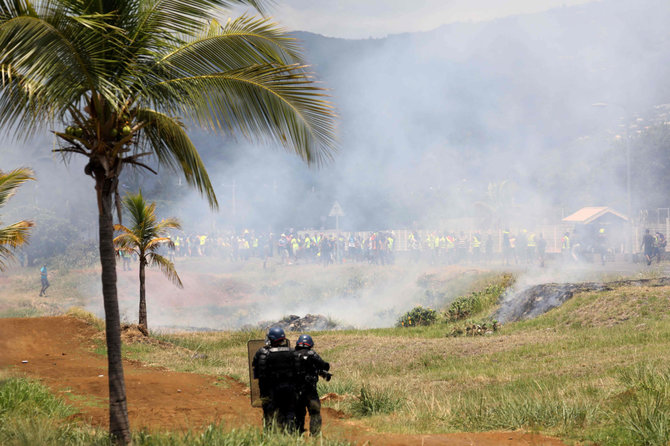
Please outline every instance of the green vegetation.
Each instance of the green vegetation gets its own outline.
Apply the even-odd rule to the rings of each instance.
[[[360,389],[359,396],[350,403],[349,409],[354,415],[363,416],[369,416],[379,414],[389,414],[394,412],[401,407],[402,403],[400,398],[384,388],[373,388],[367,385],[363,385]]]
[[[431,325],[437,321],[438,313],[434,310],[430,308],[425,308],[421,306],[417,306],[400,317],[395,327],[407,327],[426,326]]]
[[[642,364],[630,369],[624,369],[621,374],[621,381],[626,386],[626,390],[621,396],[621,404],[624,409],[615,416],[628,435],[631,444],[640,444],[654,446],[666,446],[670,440],[670,367],[663,365]]]
[[[510,276],[497,276],[481,284],[482,288],[466,295],[479,302],[471,307],[475,318],[405,329],[401,327],[378,329],[313,333],[319,353],[332,364],[335,377],[329,382],[319,382],[320,393],[336,393],[339,398],[329,398],[325,404],[356,417],[370,428],[391,432],[412,433],[526,429],[587,444],[639,445],[667,443],[668,397],[668,368],[647,366],[650,357],[656,365],[670,361],[670,286],[640,287],[624,286],[613,290],[578,294],[561,307],[535,319],[503,326],[485,336],[447,337],[456,329],[475,322],[486,323],[503,288],[498,284]],[[247,380],[246,340],[263,334],[251,332],[165,334],[159,338],[208,355],[206,360],[195,361],[186,353],[152,348],[132,353],[132,357],[176,369],[216,374],[223,372]]]
[[[14,250],[27,243],[29,236],[29,230],[35,224],[31,221],[23,220],[4,227],[0,227],[0,271],[4,271],[7,267],[7,262],[14,259]],[[25,182],[29,180],[34,180],[33,171],[24,167],[23,169],[17,169],[7,173],[0,172],[0,207],[1,209],[15,193],[17,188]]]
[[[499,278],[493,283],[488,284],[485,289],[480,291],[474,291],[467,295],[456,298],[449,306],[446,311],[446,319],[452,322],[467,319],[480,314],[493,308],[506,290],[513,282],[512,276],[506,274]]]

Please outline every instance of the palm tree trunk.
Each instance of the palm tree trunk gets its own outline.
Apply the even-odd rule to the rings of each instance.
[[[139,261],[139,279],[140,289],[139,312],[139,323],[140,327],[144,328],[145,332],[148,333],[147,316],[145,294],[145,266],[146,262],[141,254]]]
[[[102,270],[102,287],[105,315],[106,339],[108,362],[108,367],[110,422],[110,434],[115,442],[121,444],[128,444],[131,440],[127,409],[126,393],[121,352],[121,339],[120,318],[116,285],[115,252],[113,242],[113,221],[112,198],[114,194],[116,178],[100,178],[105,176],[100,174],[96,180],[99,211],[99,247]]]

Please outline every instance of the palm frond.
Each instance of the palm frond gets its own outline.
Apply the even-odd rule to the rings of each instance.
[[[316,85],[304,72],[302,66],[281,66],[263,65],[235,71],[170,79],[156,85],[147,91],[152,101],[175,112],[184,110],[199,125],[215,130],[238,130],[248,137],[258,136],[262,139],[280,143],[288,150],[295,153],[308,163],[320,164],[331,158],[336,145],[334,123],[335,113],[324,89]],[[203,90],[209,94],[203,95]]]
[[[296,39],[288,35],[270,19],[260,19],[247,16],[242,16],[222,26],[214,19],[199,36],[179,46],[159,60],[156,69],[172,71],[172,77],[228,71],[261,64],[273,64],[288,65],[301,62],[302,58]]]
[[[218,208],[218,204],[213,187],[211,183],[204,164],[198,152],[179,121],[165,114],[149,109],[138,109],[136,118],[145,124],[142,129],[142,133],[160,163],[172,169],[176,172],[183,172],[187,183],[196,187],[200,193],[206,197],[210,205],[214,208]]]
[[[0,172],[0,208],[16,193],[16,189],[28,180],[34,180],[34,174],[32,170],[28,168],[19,168],[6,173]]]
[[[108,16],[73,16],[57,2],[43,2],[43,16],[21,15],[0,21],[0,74],[2,78],[2,94],[0,98],[0,125],[15,125],[17,134],[33,130],[64,116],[71,105],[78,102],[86,91],[97,91],[109,100],[114,101],[126,92],[125,88],[114,81],[109,61],[116,59],[123,47],[118,30],[108,23]]]
[[[183,289],[183,285],[176,271],[173,263],[164,257],[156,253],[150,253],[148,256],[148,262],[150,266],[154,266],[159,268],[162,273],[177,286]]]
[[[30,228],[34,226],[34,223],[30,221],[21,221],[0,229],[0,272],[5,270],[7,262],[13,260],[14,258],[13,250],[27,243],[30,234],[29,233]]]
[[[161,246],[165,246],[169,249],[174,250],[175,246],[173,241],[167,237],[160,237],[158,238],[154,238],[147,242],[146,247],[147,252],[151,251],[155,251],[157,249]]]
[[[114,231],[118,231],[122,232],[113,239],[114,246],[119,250],[123,250],[129,252],[137,247],[141,246],[141,241],[139,237],[133,231],[128,228],[124,226],[119,224],[114,224]],[[137,253],[139,254],[139,250]]]
[[[168,229],[182,230],[181,224],[177,218],[169,217],[162,220],[156,226],[158,232],[164,233]]]
[[[21,221],[0,229],[0,245],[12,248],[16,248],[25,244],[29,238],[29,229],[33,227],[34,223],[31,221]]]

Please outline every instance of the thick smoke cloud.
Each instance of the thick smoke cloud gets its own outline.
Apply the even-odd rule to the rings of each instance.
[[[337,199],[347,215],[339,221],[344,230],[412,229],[461,230],[463,219],[480,224],[475,203],[485,199],[488,184],[507,181],[514,185],[516,207],[511,224],[517,227],[553,223],[582,206],[608,205],[625,212],[625,155],[621,144],[615,143],[615,134],[656,105],[670,102],[670,30],[670,3],[663,0],[605,1],[480,23],[447,25],[430,32],[397,35],[382,39],[344,40],[297,32],[318,78],[329,88],[340,118],[340,149],[333,162],[318,169],[307,167],[294,156],[274,147],[265,147],[228,135],[223,137],[189,129],[206,163],[221,205],[220,213],[212,213],[204,200],[186,186],[179,176],[162,169],[157,176],[124,172],[121,192],[136,192],[140,187],[148,198],[158,201],[160,214],[179,217],[186,233],[211,233],[248,228],[279,233],[288,228],[334,228],[335,222],[327,213]],[[4,170],[24,164],[36,168],[39,182],[20,191],[10,211],[31,205],[37,210],[46,208],[57,218],[81,223],[83,237],[96,239],[94,182],[83,175],[83,160],[72,159],[68,168],[48,152],[54,143],[46,134],[23,146],[4,140],[0,160]],[[372,320],[351,320],[351,324],[389,324],[389,317]],[[417,276],[407,275],[407,283],[397,283],[395,288],[411,287]],[[329,307],[316,306],[305,311],[329,313]],[[407,299],[392,302],[399,308],[410,303]],[[276,309],[277,314],[295,312],[289,307]],[[168,324],[174,316],[168,313],[160,323]],[[181,293],[165,285],[165,294]],[[608,107],[592,107],[596,102],[607,102]]]
[[[444,228],[447,219],[473,217],[475,202],[484,198],[488,184],[507,180],[516,184],[516,200],[522,207],[518,224],[550,223],[584,205],[609,205],[625,212],[625,181],[619,168],[625,161],[621,148],[613,152],[613,133],[619,124],[632,122],[638,114],[670,99],[668,52],[663,50],[670,40],[665,24],[670,17],[668,2],[649,0],[639,4],[609,1],[502,19],[486,23],[449,25],[427,33],[404,34],[382,39],[354,40],[333,39],[298,32],[318,77],[329,87],[340,116],[341,149],[334,162],[317,171],[306,167],[289,155],[227,141],[221,143],[210,137],[198,138],[210,163],[216,163],[225,149],[227,159],[211,170],[224,205],[218,221],[238,226],[286,228],[334,227],[333,219],[324,219],[334,199],[340,201],[348,215],[341,222],[345,229],[368,230],[382,228]],[[232,218],[232,182],[236,185],[236,215]],[[591,105],[605,100],[610,106],[597,108]]]

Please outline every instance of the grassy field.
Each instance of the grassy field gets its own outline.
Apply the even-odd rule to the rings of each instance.
[[[450,336],[459,322],[439,322],[431,326],[315,333],[316,350],[332,363],[335,376],[331,382],[319,384],[321,393],[333,392],[345,397],[327,405],[364,419],[369,426],[382,431],[408,433],[526,429],[560,437],[568,441],[616,445],[645,444],[665,445],[670,439],[670,334],[670,286],[656,287],[623,287],[610,291],[579,294],[563,306],[533,320],[509,324],[490,334],[479,336]],[[247,377],[245,342],[263,333],[238,331],[219,333],[189,333],[158,335],[160,339],[206,355],[206,359],[195,359],[171,349],[158,349],[145,345],[128,346],[126,352],[131,357],[177,370],[230,375],[243,380]],[[493,310],[490,306],[474,316],[483,320]]]
[[[469,280],[432,269],[416,275],[416,294],[430,300],[440,312],[437,322],[429,326],[313,332],[317,351],[331,363],[334,377],[330,382],[319,382],[320,393],[336,393],[341,397],[324,403],[357,418],[375,430],[400,433],[441,433],[445,432],[523,429],[560,437],[569,444],[646,445],[667,445],[670,437],[670,286],[623,286],[610,290],[578,294],[562,306],[532,320],[507,324],[477,336],[467,336],[464,327],[490,323],[499,292],[514,279],[499,272],[472,272]],[[126,357],[176,370],[230,376],[247,381],[246,341],[264,336],[258,329],[215,332],[153,333],[154,337],[174,345],[130,344],[123,347]],[[460,305],[472,309],[462,320],[449,320],[448,311],[460,294]],[[355,273],[365,283],[369,274],[387,274],[364,269]],[[304,285],[309,279],[275,278],[274,283],[291,280]],[[260,272],[244,271],[242,277],[258,279]],[[252,431],[234,434],[258,439]],[[649,278],[660,275],[657,270],[648,274]],[[143,438],[138,444],[155,444]],[[417,304],[427,304],[427,300],[416,299]],[[255,288],[268,285],[255,283]]]

